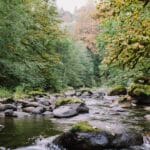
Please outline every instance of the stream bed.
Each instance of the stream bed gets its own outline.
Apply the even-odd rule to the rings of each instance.
[[[52,139],[63,132],[69,130],[73,124],[77,122],[84,121],[88,121],[94,126],[98,128],[102,128],[102,129],[118,133],[130,129],[138,131],[143,135],[144,143],[145,144],[141,146],[132,148],[135,150],[150,150],[150,122],[144,119],[144,115],[148,114],[150,112],[145,111],[143,107],[136,107],[125,109],[117,105],[112,105],[112,100],[116,98],[110,97],[105,97],[102,99],[96,99],[86,97],[82,98],[89,108],[89,113],[85,114],[80,114],[74,117],[58,119],[59,118],[37,116],[18,119],[16,118],[8,118],[0,117],[0,124],[5,126],[0,132],[0,150],[12,149],[23,150],[60,150],[58,147],[52,144]]]

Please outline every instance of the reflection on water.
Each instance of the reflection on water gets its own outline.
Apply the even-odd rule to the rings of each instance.
[[[28,145],[32,143],[38,138],[41,136],[42,137],[46,137],[53,136],[60,133],[61,132],[57,130],[55,126],[50,120],[43,118],[30,118],[22,119],[4,118],[0,118],[0,124],[4,125],[5,127],[0,133],[0,147],[15,148]]]

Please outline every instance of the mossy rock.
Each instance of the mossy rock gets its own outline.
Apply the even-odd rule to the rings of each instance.
[[[56,101],[55,106],[56,107],[58,107],[64,105],[78,103],[83,103],[83,101],[82,100],[78,98],[74,98],[70,97],[71,98],[61,98]]]
[[[110,96],[122,95],[126,95],[127,94],[127,90],[124,86],[120,85],[116,86],[110,90],[111,91],[107,94]]]
[[[86,121],[82,122],[80,122],[76,124],[72,127],[70,131],[73,132],[96,132],[101,131],[99,129],[95,128]]]
[[[128,94],[133,97],[137,99],[138,101],[138,103],[143,103],[150,104],[150,85],[136,84],[135,83],[133,84],[129,87]]]

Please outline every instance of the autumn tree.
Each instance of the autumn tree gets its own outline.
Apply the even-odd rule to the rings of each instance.
[[[79,9],[76,9],[75,14],[76,21],[75,25],[75,29],[74,36],[76,39],[84,41],[88,49],[94,52],[96,51],[96,37],[98,33],[98,24],[97,20],[94,19],[94,15],[96,11],[96,7],[94,3],[92,1],[88,1],[88,3],[86,5]]]
[[[99,50],[101,58],[101,62],[102,62],[100,66],[102,70],[106,70],[108,77],[112,72],[107,68],[111,68],[115,71],[114,66],[121,71],[123,75],[127,75],[127,77],[132,76],[132,77],[136,76],[138,71],[138,74],[149,74],[150,63],[149,61],[150,35],[150,25],[149,27],[150,21],[150,5],[148,4],[143,8],[144,2],[137,0],[110,0],[108,1],[100,2],[98,6],[98,10],[97,17],[99,18],[102,31],[98,38],[98,42]],[[126,74],[130,74],[129,76]]]

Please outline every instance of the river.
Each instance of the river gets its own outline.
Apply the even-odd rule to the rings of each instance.
[[[125,109],[118,106],[113,106],[111,101],[115,97],[105,97],[102,99],[95,99],[87,97],[83,97],[84,100],[91,111],[87,114],[81,114],[77,116],[71,118],[61,119],[37,116],[33,117],[29,117],[20,119],[14,118],[0,118],[0,124],[5,126],[0,133],[0,145],[1,149],[7,149],[30,150],[59,150],[59,148],[51,144],[51,141],[54,136],[58,135],[67,130],[75,123],[81,121],[88,121],[94,126],[115,132],[122,132],[122,130],[131,129],[138,131],[143,134],[144,141],[144,145],[134,149],[149,150],[150,148],[150,122],[144,119],[144,115],[148,113],[148,112],[144,110],[144,107],[139,107],[127,108]]]

